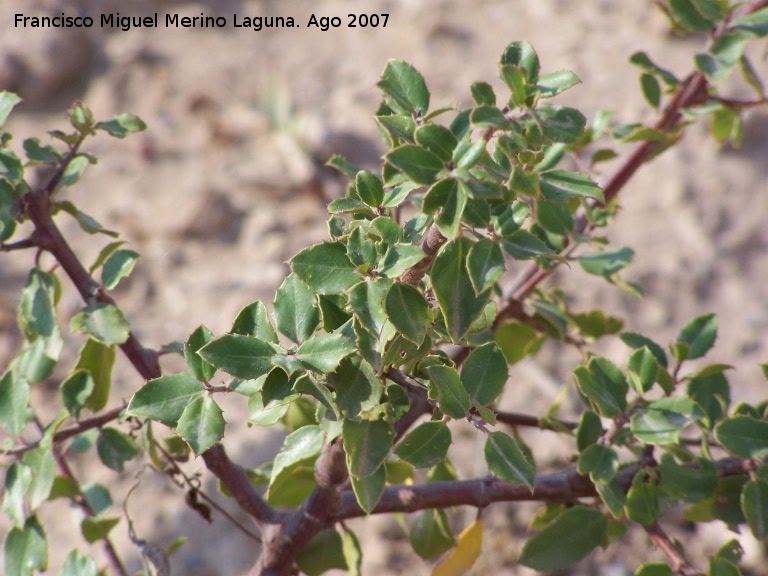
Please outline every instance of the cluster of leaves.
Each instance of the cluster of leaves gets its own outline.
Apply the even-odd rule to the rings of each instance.
[[[430,94],[420,73],[404,61],[389,61],[379,83],[384,98],[375,119],[389,147],[379,176],[335,156],[329,163],[351,179],[345,195],[329,205],[328,241],[304,249],[290,261],[291,273],[277,290],[271,309],[258,300],[241,310],[228,333],[217,336],[202,325],[180,346],[167,348],[185,357],[187,373],[149,376],[125,407],[108,412],[111,368],[119,345],[139,367],[130,326],[108,293],[129,273],[140,256],[117,241],[107,244],[89,269],[58,258],[87,303],[71,320],[70,331],[88,336],[72,369],[60,384],[62,411],[52,422],[41,424],[30,405],[30,386],[50,379],[63,348],[56,308],[62,289],[55,271],[33,268],[21,296],[18,319],[25,343],[0,380],[0,424],[9,435],[2,449],[15,458],[6,471],[3,509],[14,524],[4,543],[6,574],[19,575],[46,569],[47,543],[36,510],[49,499],[69,498],[85,511],[80,530],[87,541],[107,540],[121,516],[107,515],[113,500],[102,483],[80,484],[63,463],[57,434],[74,418],[83,428],[67,443],[67,452],[95,449],[104,466],[118,472],[142,453],[158,471],[178,470],[190,451],[205,456],[223,440],[226,423],[215,394],[235,391],[247,404],[249,425],[285,427],[289,433],[276,458],[247,473],[252,485],[265,487],[265,506],[299,508],[324,486],[317,473],[328,446],[342,446],[349,484],[330,483],[354,494],[355,507],[329,511],[329,522],[294,559],[311,576],[334,566],[359,571],[361,549],[353,532],[333,526],[348,517],[378,512],[384,495],[425,480],[437,494],[458,476],[447,455],[453,442],[451,420],[469,420],[485,438],[483,454],[490,477],[483,486],[520,486],[528,499],[548,500],[530,524],[536,534],[524,545],[519,563],[543,571],[561,570],[621,536],[632,522],[659,536],[658,515],[671,505],[684,502],[686,520],[746,524],[758,539],[768,533],[768,404],[731,406],[726,364],[711,364],[685,373],[686,362],[702,358],[714,345],[718,322],[708,314],[688,322],[667,349],[643,335],[622,331],[622,322],[599,311],[571,311],[565,294],[557,289],[504,294],[501,279],[529,262],[545,272],[563,262],[578,262],[581,269],[637,294],[640,289],[618,277],[634,253],[588,233],[609,223],[617,202],[584,173],[562,168],[569,157],[591,154],[589,165],[616,157],[615,151],[594,145],[604,133],[620,143],[643,142],[654,155],[676,141],[684,122],[614,126],[605,112],[588,121],[578,110],[548,102],[580,81],[570,71],[542,75],[537,54],[527,42],[512,42],[502,54],[498,72],[509,94],[500,100],[489,83],[471,84],[472,107],[430,109]],[[85,139],[101,130],[119,138],[146,127],[128,113],[100,123],[78,103],[69,117],[74,131],[50,133],[64,148],[31,139],[24,141],[25,162],[9,148],[10,135],[2,134],[0,153],[0,241],[5,249],[36,247],[53,252],[58,232],[50,217],[62,211],[76,218],[85,232],[115,235],[71,203],[56,197],[57,190],[75,183],[94,158],[80,149]],[[535,456],[516,432],[505,432],[497,403],[505,392],[510,366],[536,353],[547,339],[578,346],[585,359],[572,373],[585,408],[578,423],[558,421],[556,407],[536,424],[575,438],[575,474],[588,481],[581,492],[538,498]],[[676,26],[689,31],[718,30],[708,52],[694,58],[710,92],[684,111],[688,121],[708,113],[715,138],[740,140],[739,104],[718,97],[711,86],[737,65],[763,101],[762,87],[743,51],[748,40],[768,36],[768,7],[735,19],[725,1],[673,0],[662,3]],[[481,500],[469,487],[466,496],[423,505],[416,496],[392,511],[419,511],[408,530],[416,554],[432,559],[450,550],[436,574],[455,574],[469,568],[480,553],[483,525],[479,518],[454,538],[444,509]],[[630,60],[642,68],[641,87],[650,105],[660,107],[663,88],[674,97],[689,86],[639,52]],[[617,334],[630,350],[624,368],[586,350],[590,341]],[[738,574],[739,546],[732,540],[710,560],[710,576]],[[55,167],[43,189],[31,190],[23,172],[39,163]],[[73,550],[64,573],[96,574],[96,563]],[[18,223],[30,217],[37,228],[30,238],[10,244]],[[640,566],[637,576],[672,575],[667,563]],[[18,99],[5,92],[0,97],[0,128]],[[16,442],[31,425],[39,429],[35,445]],[[154,421],[174,430],[170,436],[157,437]],[[130,433],[108,423],[118,418],[133,424]],[[83,426],[85,410],[97,414],[94,426]],[[230,376],[222,386],[211,382],[222,373]]]

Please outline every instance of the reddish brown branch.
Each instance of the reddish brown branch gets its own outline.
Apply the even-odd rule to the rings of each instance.
[[[408,284],[413,286],[417,286],[425,274],[427,269],[441,247],[447,240],[440,232],[437,227],[433,224],[430,228],[422,241],[421,248],[425,255],[424,258],[412,267],[404,272],[400,279],[403,283]]]
[[[462,505],[468,505],[481,508],[497,502],[510,501],[533,501],[560,502],[598,495],[589,477],[580,476],[575,469],[537,476],[533,493],[525,486],[513,485],[491,477],[471,480],[436,482],[424,485],[387,487],[380,501],[371,514],[413,512],[426,509],[439,509]],[[753,462],[731,458],[715,462],[719,477],[733,476],[746,474]],[[342,503],[334,520],[338,521],[366,515],[357,503],[353,492],[342,493]],[[642,461],[626,467],[617,474],[616,479],[626,493],[631,486],[634,475],[649,463]]]
[[[285,518],[267,504],[256,492],[244,469],[230,460],[221,444],[217,444],[202,454],[203,460],[210,471],[214,473],[231,492],[242,509],[251,516],[260,528],[264,530],[264,524],[274,524],[281,521]]]
[[[114,304],[114,301],[91,276],[78,259],[54,222],[50,213],[50,201],[46,191],[38,190],[24,195],[27,213],[36,228],[34,236],[38,246],[52,254],[67,274],[86,303],[103,303]],[[277,521],[279,515],[257,494],[243,470],[228,459],[222,447],[218,445],[212,448],[203,456],[206,463],[238,499],[238,501],[251,516],[262,522],[268,523]],[[157,355],[153,350],[145,348],[131,332],[127,341],[119,346],[131,363],[144,379],[153,379],[162,376]],[[112,414],[102,416],[111,419]]]
[[[704,573],[697,570],[690,564],[673,540],[668,536],[657,522],[653,522],[651,525],[644,527],[647,533],[653,542],[665,555],[674,573],[683,576],[704,576]]]
[[[63,455],[55,448],[52,452],[60,474],[68,479],[75,488],[77,495],[73,500],[76,505],[80,508],[87,517],[94,519],[97,515],[93,508],[83,494],[79,482],[72,471]],[[107,536],[103,540],[103,546],[113,572],[122,576],[128,576],[129,573],[123,564],[111,540]]]
[[[344,462],[344,450],[339,442],[324,447],[323,452],[315,465],[315,474],[318,484],[299,509],[280,524],[275,526],[265,534],[265,545],[255,567],[251,572],[252,576],[283,576],[290,573],[296,556],[316,534],[334,525],[337,520],[336,516],[340,508],[342,496],[337,488],[346,480],[346,466]],[[339,473],[339,464],[343,465],[343,473]],[[351,491],[344,494],[350,494],[354,497]]]
[[[115,408],[90,418],[81,420],[75,425],[61,430],[53,436],[52,441],[54,446],[59,444],[87,430],[100,427],[118,418],[124,408]],[[5,452],[6,455],[20,455],[39,446],[40,441],[36,441]]]

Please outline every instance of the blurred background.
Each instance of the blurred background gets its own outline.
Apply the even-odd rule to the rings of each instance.
[[[0,28],[0,89],[16,91],[24,100],[7,124],[19,149],[24,138],[68,127],[67,111],[75,100],[83,100],[100,120],[128,111],[145,120],[149,130],[123,141],[99,135],[85,147],[100,160],[66,196],[143,255],[129,279],[121,283],[114,295],[141,340],[151,347],[186,338],[201,322],[218,335],[228,330],[239,309],[258,298],[269,304],[288,270],[286,262],[297,250],[326,238],[326,203],[343,192],[344,183],[322,164],[335,152],[360,165],[376,169],[385,150],[372,119],[380,99],[375,85],[389,57],[406,60],[422,72],[432,93],[432,107],[470,104],[469,83],[488,80],[503,95],[497,76],[497,60],[509,41],[527,39],[537,49],[544,72],[571,69],[583,82],[557,100],[591,115],[600,110],[613,110],[616,123],[650,121],[655,114],[641,98],[637,71],[626,60],[640,49],[682,78],[692,69],[691,55],[704,47],[705,36],[675,37],[652,1],[486,0],[314,0],[106,1],[3,0]],[[719,339],[709,359],[736,366],[729,374],[734,402],[763,399],[767,388],[756,363],[768,360],[768,269],[764,263],[768,239],[768,111],[757,110],[748,114],[743,145],[739,151],[713,143],[704,124],[690,128],[683,142],[644,168],[622,193],[620,214],[607,232],[612,244],[631,246],[637,255],[622,277],[640,285],[648,297],[640,301],[574,268],[561,270],[547,283],[574,289],[572,306],[579,311],[599,307],[625,319],[625,328],[667,343],[694,316],[710,312],[719,314]],[[166,546],[179,534],[191,538],[174,556],[175,575],[244,574],[257,556],[251,541],[216,516],[212,527],[184,504],[183,493],[163,476],[148,474],[130,502],[139,536]],[[568,350],[548,345],[536,361],[525,361],[513,367],[514,397],[504,397],[505,409],[541,412],[555,397],[579,358]],[[417,559],[400,524],[393,518],[351,524],[365,544],[365,572],[427,574],[432,565]],[[485,553],[475,573],[525,575],[533,572],[513,566],[533,506],[498,504],[486,516]],[[0,256],[0,367],[5,365],[20,343],[14,312],[33,254],[17,252]],[[228,402],[226,449],[242,465],[256,467],[281,448],[281,432],[246,428],[244,404]],[[626,547],[599,551],[568,574],[629,575],[641,560],[662,558],[639,533],[631,535]],[[155,13],[225,16],[228,28],[138,28],[127,31],[98,27],[99,14],[146,16]],[[12,15],[57,15],[63,12],[95,17],[93,29],[15,29]],[[62,502],[48,538],[52,545],[51,568],[56,572],[70,547],[83,546]],[[467,474],[484,474],[475,433],[461,428],[451,454]],[[681,526],[674,533],[700,552],[710,552],[732,536],[722,528]],[[90,264],[109,238],[85,235],[65,214],[57,219],[84,263]],[[133,481],[130,473],[122,477],[79,459],[80,479],[108,483],[118,503]],[[292,16],[300,28],[231,28],[233,16]],[[129,398],[142,382],[121,357],[116,367],[114,402]],[[544,471],[558,469],[551,435],[526,433]],[[386,28],[346,28],[349,13],[389,13]],[[122,523],[112,532],[131,570],[139,570],[139,559]],[[66,280],[60,311],[63,328],[82,304]],[[342,27],[325,31],[305,27],[311,15],[342,18]],[[756,575],[762,552],[747,532],[739,537]],[[621,343],[607,343],[600,350],[620,362],[628,353]],[[475,516],[473,510],[456,510],[450,520],[458,530]],[[55,397],[59,380],[35,388],[38,401]],[[602,182],[619,163],[605,163],[593,177]],[[726,81],[733,97],[750,97],[736,82]],[[72,359],[83,339],[75,338],[64,351]],[[767,78],[767,63],[758,53],[754,65]],[[564,416],[577,416],[578,404],[566,401]],[[178,361],[166,360],[166,373],[183,369]],[[29,183],[43,181],[45,174],[32,172]],[[193,462],[188,470],[204,470],[202,462]]]

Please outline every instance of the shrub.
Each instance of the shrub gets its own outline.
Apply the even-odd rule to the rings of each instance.
[[[717,141],[740,141],[742,109],[765,103],[762,86],[743,49],[750,42],[768,35],[766,4],[681,0],[661,3],[677,30],[710,32],[708,49],[694,57],[696,71],[679,79],[639,51],[630,60],[641,69],[640,86],[651,107],[663,108],[656,124],[614,125],[604,112],[590,120],[575,109],[547,102],[580,81],[572,72],[542,73],[536,51],[526,42],[512,42],[502,54],[498,70],[510,94],[499,97],[485,81],[471,84],[473,108],[434,108],[422,75],[406,62],[390,60],[378,85],[384,97],[375,119],[390,148],[377,175],[337,157],[328,163],[350,178],[345,196],[329,203],[328,240],[300,251],[290,261],[291,271],[275,294],[272,311],[260,300],[245,306],[223,336],[199,326],[182,346],[153,351],[141,345],[109,292],[131,271],[139,255],[114,240],[87,269],[64,239],[53,217],[65,211],[88,233],[113,235],[57,191],[75,183],[94,158],[82,147],[99,130],[120,138],[145,129],[143,121],[127,113],[99,123],[81,102],[70,110],[71,131],[52,131],[53,145],[32,137],[23,142],[25,161],[12,151],[4,133],[0,153],[0,237],[3,251],[30,249],[51,253],[59,265],[44,271],[36,258],[20,298],[18,322],[25,343],[0,380],[0,423],[8,435],[3,448],[7,463],[3,508],[13,525],[4,542],[6,575],[30,574],[47,566],[47,541],[36,511],[53,498],[67,498],[83,510],[82,535],[87,542],[104,541],[113,572],[126,573],[109,533],[122,518],[103,515],[109,491],[104,485],[80,482],[61,447],[98,428],[94,458],[118,473],[132,460],[185,483],[188,504],[205,516],[217,505],[183,469],[190,452],[199,456],[260,530],[239,527],[263,545],[253,570],[257,574],[319,573],[334,567],[358,574],[363,550],[345,520],[371,514],[416,513],[409,532],[414,552],[426,559],[446,554],[434,573],[457,574],[469,569],[481,552],[483,508],[500,501],[540,501],[518,562],[542,572],[562,570],[622,536],[630,523],[640,525],[669,561],[638,566],[636,575],[700,574],[662,527],[660,513],[681,504],[687,521],[747,525],[756,538],[765,538],[768,524],[768,402],[731,406],[726,364],[708,364],[693,370],[688,362],[705,357],[717,338],[717,319],[709,313],[690,320],[668,346],[624,329],[622,321],[599,310],[572,311],[565,292],[540,285],[563,263],[637,295],[641,289],[619,277],[634,255],[629,247],[610,247],[598,233],[615,215],[620,191],[640,167],[677,142],[688,125],[705,116]],[[583,357],[572,378],[584,408],[577,423],[558,418],[557,403],[543,416],[499,411],[497,401],[507,392],[509,366],[536,353],[548,339],[576,347]],[[222,443],[226,423],[216,396],[233,391],[248,405],[249,425],[281,425],[289,432],[278,456],[251,471],[230,460]],[[74,365],[60,384],[61,412],[50,422],[40,421],[29,387],[51,379],[63,345],[56,309],[62,293],[59,269],[72,281],[86,304],[70,321],[70,332],[88,335]],[[487,476],[460,480],[447,457],[454,420],[468,420],[483,438]],[[557,432],[573,455],[558,472],[537,475],[536,456],[517,433],[524,426]],[[616,154],[595,144],[605,137],[636,145],[603,188],[586,174],[565,168],[569,156],[589,157],[591,166]],[[144,380],[126,406],[110,395],[110,371],[119,347]],[[126,510],[130,539],[141,551],[148,571],[168,575],[170,552],[138,537]],[[753,102],[719,97],[716,84],[737,67],[758,95]],[[740,546],[732,539],[709,559],[708,575],[739,574]],[[589,350],[595,339],[617,337],[629,347],[622,367]],[[444,509],[462,505],[477,508],[477,517],[455,538]],[[96,574],[96,561],[73,550],[65,563],[65,574]],[[189,372],[162,375],[160,352],[182,354]],[[26,184],[25,171],[38,164],[52,166],[52,176],[38,188]],[[0,97],[0,127],[19,99],[4,92]],[[32,233],[14,241],[18,223],[29,221]],[[225,384],[212,383],[219,373],[227,374]],[[36,429],[37,441],[24,440]]]

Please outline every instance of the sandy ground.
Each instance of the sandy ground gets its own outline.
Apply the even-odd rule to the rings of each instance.
[[[573,70],[584,82],[558,100],[590,114],[612,109],[618,122],[650,120],[653,116],[637,89],[638,72],[625,62],[639,48],[682,77],[691,69],[691,57],[705,39],[671,37],[662,16],[649,2],[542,0],[395,0],[360,3],[349,0],[150,2],[146,1],[66,2],[67,13],[145,15],[158,11],[194,16],[290,16],[302,27],[293,29],[225,29],[41,30],[13,28],[12,14],[59,13],[63,4],[44,0],[4,0],[0,12],[0,88],[18,91],[26,100],[8,125],[18,140],[66,125],[66,110],[75,99],[83,99],[100,119],[128,110],[144,118],[150,130],[125,142],[99,136],[86,147],[101,160],[67,196],[111,229],[119,230],[142,257],[130,280],[115,295],[140,338],[152,347],[183,339],[202,322],[216,333],[226,332],[240,307],[258,298],[269,302],[287,270],[286,261],[301,248],[326,237],[324,204],[339,191],[339,183],[319,166],[332,153],[342,153],[357,163],[374,167],[383,150],[371,117],[380,100],[375,84],[389,57],[407,60],[425,74],[434,105],[470,103],[468,87],[473,80],[490,81],[501,94],[496,64],[503,48],[512,40],[527,39],[537,48],[544,71]],[[634,247],[637,256],[624,277],[643,286],[649,298],[638,301],[575,270],[559,272],[553,282],[576,288],[573,304],[578,310],[599,306],[627,319],[626,328],[669,342],[689,318],[709,311],[720,314],[719,338],[711,359],[738,367],[730,376],[734,401],[764,399],[766,387],[756,363],[768,359],[768,272],[763,261],[768,235],[764,220],[768,210],[768,112],[751,113],[742,149],[721,148],[706,138],[705,126],[694,126],[680,145],[645,168],[621,195],[622,212],[608,232],[612,243]],[[257,548],[218,517],[211,528],[183,504],[183,494],[162,477],[148,476],[132,504],[140,536],[167,545],[180,533],[191,539],[174,557],[176,575],[242,574],[253,563]],[[358,528],[366,543],[365,573],[428,573],[429,565],[416,559],[395,520],[378,518]],[[505,407],[542,407],[551,401],[576,360],[566,351],[551,346],[536,363],[524,363],[511,374],[519,383]],[[531,574],[511,565],[520,548],[528,507],[498,505],[488,519],[484,554],[476,573]],[[0,364],[4,364],[18,343],[14,311],[31,254],[16,253],[0,257]],[[244,406],[231,401],[226,447],[245,466],[257,466],[280,448],[278,432],[244,428]],[[625,547],[598,554],[570,574],[628,575],[639,558],[663,559],[634,533]],[[69,548],[80,545],[63,504],[57,503],[50,516],[51,566],[56,571]],[[107,238],[83,236],[73,222],[58,218],[84,262],[92,262]],[[78,461],[83,479],[110,484],[118,502],[132,480],[96,469]],[[451,453],[468,462],[467,472],[482,473],[475,435],[458,429],[464,442]],[[115,405],[142,384],[122,360],[116,368]],[[389,13],[387,28],[346,28],[349,12]],[[687,537],[694,549],[708,550],[731,537],[708,527]],[[122,523],[113,534],[132,571],[140,568]],[[341,17],[342,27],[324,32],[304,26],[312,15]],[[81,305],[67,282],[60,310],[64,326]],[[526,435],[536,451],[553,444],[551,435]],[[470,520],[472,510],[452,513],[457,529]],[[603,350],[619,360],[627,351],[618,343]],[[744,547],[757,550],[751,536],[741,535]],[[603,180],[616,165],[607,164],[596,177]],[[81,341],[77,338],[64,352],[72,357]],[[172,360],[163,366],[169,373],[182,367]],[[55,385],[35,391],[43,401]],[[758,70],[768,76],[766,61],[757,60]],[[545,451],[544,468],[556,457]],[[198,461],[189,470],[204,470]]]

